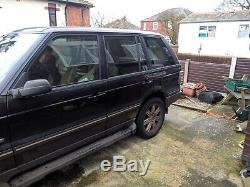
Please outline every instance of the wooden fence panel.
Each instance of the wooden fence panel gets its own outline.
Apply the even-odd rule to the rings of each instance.
[[[189,65],[188,80],[188,82],[196,83],[202,81],[200,82],[204,82],[209,90],[213,91],[224,92],[224,89],[225,81],[223,77],[223,76],[228,77],[229,75],[230,69],[230,65],[226,64],[207,63],[205,62],[195,62],[191,61]],[[184,62],[181,63],[183,69],[185,65],[184,66]]]
[[[225,82],[222,76],[229,77],[230,69],[230,64],[206,63],[208,62],[197,62],[191,61],[189,65],[188,80],[188,82],[195,83],[196,83],[200,81],[204,82],[209,90],[214,91],[224,92],[224,88]],[[237,61],[236,67],[235,69],[234,78],[238,79],[242,78],[244,74],[250,75],[250,59],[244,58],[238,58]],[[183,79],[185,68],[185,61],[181,60],[180,59],[181,68],[183,72],[181,75],[181,79],[183,83]]]
[[[181,69],[181,74],[180,72],[181,79],[181,83],[183,83],[184,79],[185,63],[185,61],[180,61]]]
[[[241,79],[242,78],[244,74],[250,75],[250,59],[244,58],[238,58],[237,61],[236,67],[235,71],[234,78],[239,79]]]

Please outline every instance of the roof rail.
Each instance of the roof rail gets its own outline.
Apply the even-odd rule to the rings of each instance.
[[[49,28],[50,27],[28,27],[20,29],[19,29],[12,32],[19,32],[27,30],[41,29],[45,30]]]

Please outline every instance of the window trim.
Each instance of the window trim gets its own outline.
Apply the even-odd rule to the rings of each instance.
[[[250,38],[250,24],[246,24],[248,23],[244,24],[240,24],[239,26],[238,33],[238,37],[239,39]],[[246,37],[240,37],[240,32],[243,32],[241,31],[240,30],[241,25],[242,26],[248,26],[248,31],[245,32],[248,32]]]
[[[199,31],[198,38],[214,38],[216,37],[217,25],[200,25],[199,27]],[[206,31],[206,36],[203,36],[201,37],[201,27],[203,27],[207,29],[203,31]],[[209,36],[210,30],[209,32],[209,28],[215,28],[214,32],[214,36]]]
[[[147,29],[147,22],[143,22],[143,30],[146,31]]]
[[[57,26],[57,11],[56,7],[48,7],[49,21],[50,26]],[[52,16],[55,16],[55,25],[52,25]],[[53,10],[53,14],[49,11]]]
[[[158,21],[154,21],[152,24],[152,29],[153,31],[157,31],[159,26],[159,25]]]
[[[41,55],[44,51],[50,42],[56,38],[61,37],[69,36],[73,37],[86,36],[95,36],[97,39],[98,50],[99,60],[99,79],[97,80],[82,82],[77,82],[69,84],[64,84],[56,86],[52,86],[52,91],[55,89],[60,88],[77,85],[86,84],[90,84],[91,82],[95,83],[93,82],[103,81],[104,78],[103,73],[104,73],[101,67],[102,66],[101,61],[102,56],[101,55],[100,46],[99,33],[94,33],[96,34],[90,33],[83,33],[85,34],[79,33],[70,33],[64,32],[66,33],[53,33],[43,44],[41,48],[39,48],[34,56],[31,60],[29,64],[25,67],[25,71],[28,75],[28,73],[31,67]],[[25,78],[28,79],[28,76]],[[27,81],[26,79],[25,83]]]
[[[105,60],[106,68],[106,75],[107,79],[112,79],[114,78],[127,76],[133,74],[141,73],[142,70],[141,69],[140,60],[138,54],[139,56],[138,51],[139,53],[138,48],[138,34],[105,34],[105,32],[102,36],[103,42],[104,56],[103,56]],[[138,72],[136,72],[128,74],[113,76],[114,77],[109,76],[109,72],[108,61],[106,53],[107,47],[106,49],[106,44],[105,37],[133,37],[135,38],[137,54],[138,70]]]
[[[166,44],[161,36],[157,35],[140,35],[140,39],[143,44],[143,46],[142,44],[143,49],[146,59],[148,66],[150,66],[150,55],[148,53],[146,45],[146,42],[144,38],[150,38],[159,39],[163,42],[165,46],[168,50],[173,59],[174,62],[175,63],[168,66],[157,67],[153,69],[149,70],[142,70],[142,72],[148,72],[148,71],[152,72],[159,71],[163,69],[174,67],[176,67],[178,64],[178,59],[175,57],[174,52],[173,52],[171,47]]]

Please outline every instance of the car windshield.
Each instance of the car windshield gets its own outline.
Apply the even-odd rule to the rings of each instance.
[[[32,47],[35,42],[41,38],[41,34],[33,34],[21,33],[23,34],[17,33],[10,33],[12,34],[5,35],[1,37],[0,38],[0,86],[2,86],[2,82],[9,73],[11,71],[12,67],[16,66],[18,62],[27,51]]]

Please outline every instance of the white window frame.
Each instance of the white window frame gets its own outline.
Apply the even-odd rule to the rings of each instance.
[[[215,38],[216,34],[216,32],[217,26],[208,26],[208,37],[211,38]],[[212,31],[212,29],[213,29],[213,30]]]
[[[238,38],[250,38],[250,25],[248,24],[241,24],[239,25]],[[247,29],[243,31],[242,28],[244,27]],[[244,31],[244,35],[243,33]]]
[[[209,25],[202,25],[200,26],[199,27],[199,38],[215,38],[216,34],[217,26],[213,25],[207,26]],[[213,30],[210,29],[214,28],[213,29]]]
[[[147,30],[147,22],[143,22],[143,30]]]
[[[154,31],[158,30],[158,22],[153,22],[153,29]]]

